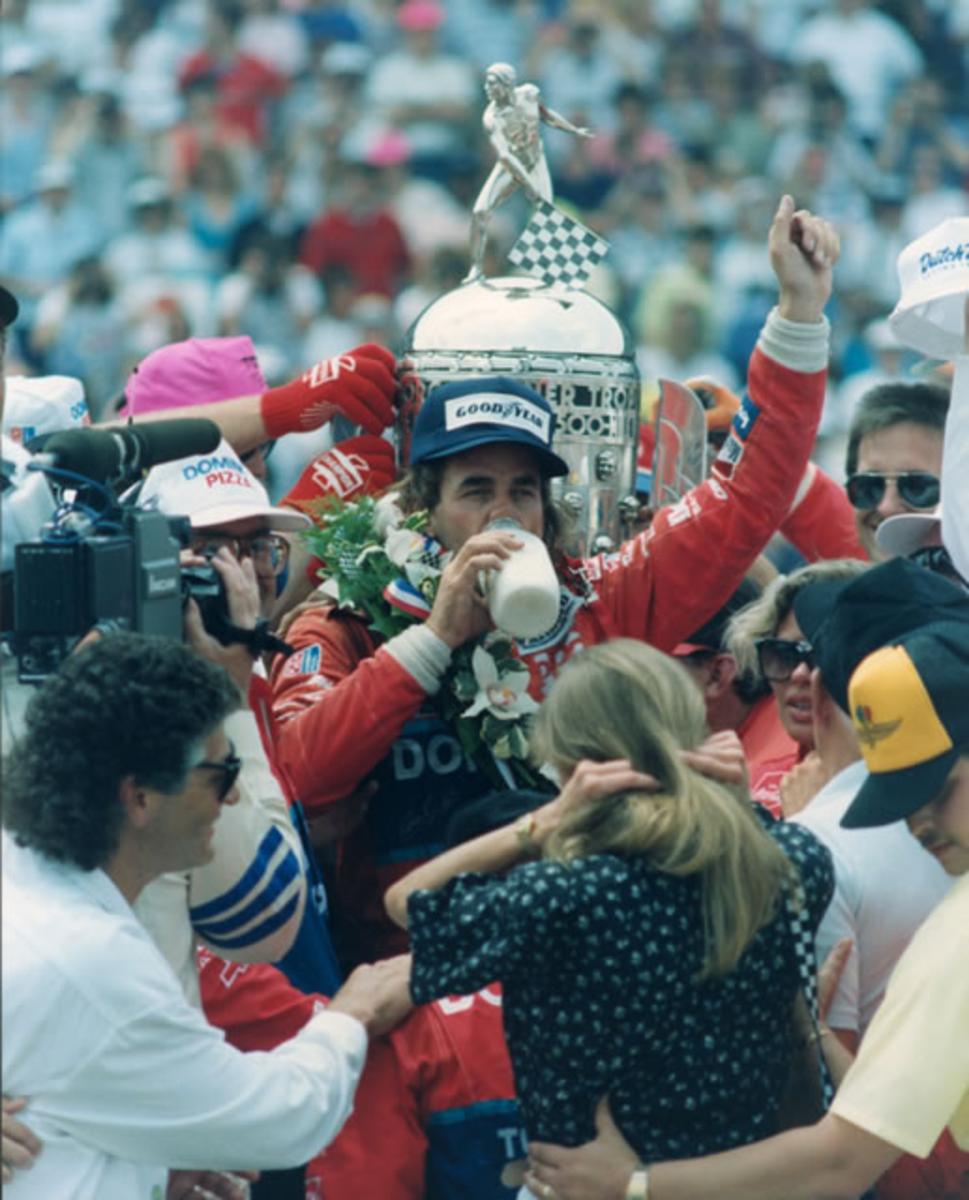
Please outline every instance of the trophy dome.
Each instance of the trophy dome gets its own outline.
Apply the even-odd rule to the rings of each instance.
[[[484,279],[463,285],[432,302],[415,321],[406,338],[406,352],[526,352],[530,354],[596,355],[632,358],[634,350],[629,333],[606,305],[582,290],[545,286],[540,279],[523,276]]]
[[[407,462],[413,419],[427,390],[439,383],[469,376],[509,375],[540,390],[556,412],[555,450],[569,465],[568,478],[553,480],[553,493],[576,519],[577,539],[574,548],[577,554],[614,545],[620,540],[623,505],[632,500],[639,427],[639,378],[632,339],[619,319],[604,304],[580,289],[548,284],[532,276],[474,280],[434,300],[413,323],[403,351],[412,368],[398,416],[398,444],[402,462]]]

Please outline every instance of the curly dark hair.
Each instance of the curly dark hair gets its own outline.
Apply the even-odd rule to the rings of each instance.
[[[240,703],[240,694],[228,675],[179,642],[132,633],[112,633],[66,659],[59,670],[45,681],[27,706],[24,735],[13,749],[4,771],[3,823],[19,843],[52,858],[90,870],[105,864],[118,847],[124,814],[119,798],[119,784],[130,775],[138,784],[171,794],[184,788],[189,767],[201,744]]]

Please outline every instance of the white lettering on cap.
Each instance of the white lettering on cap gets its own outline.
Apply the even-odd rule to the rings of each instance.
[[[550,414],[535,403],[527,399],[502,393],[480,393],[445,401],[445,427],[448,432],[471,425],[481,424],[498,425],[525,430],[548,446],[550,439]]]

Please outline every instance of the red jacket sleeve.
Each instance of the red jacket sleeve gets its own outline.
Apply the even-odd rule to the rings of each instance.
[[[227,961],[205,949],[198,949],[197,954],[201,1000],[206,1019],[225,1033],[227,1042],[243,1052],[268,1051],[294,1037],[326,1002],[323,996],[303,993],[292,986],[280,970],[268,964],[246,964]]]
[[[424,690],[384,647],[374,651],[372,639],[361,622],[320,608],[301,615],[287,631],[287,640],[295,649],[293,656],[276,658],[271,671],[276,727],[275,750],[291,786],[310,817],[351,794],[389,751],[407,720],[414,716],[427,696]]]
[[[781,526],[781,532],[808,562],[837,558],[867,559],[867,555],[857,536],[852,507],[843,488],[820,468],[812,464],[813,477],[803,498],[795,504]]]
[[[618,552],[587,561],[586,574],[611,615],[617,635],[642,639],[668,651],[690,634],[727,600],[749,567],[787,515],[808,462],[824,398],[826,372],[801,373],[785,367],[756,348],[750,362],[749,390],[711,475],[675,504],[661,509],[647,531],[623,545]]]

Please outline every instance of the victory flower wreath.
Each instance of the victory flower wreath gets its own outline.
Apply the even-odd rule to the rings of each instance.
[[[314,506],[315,527],[303,534],[313,553],[324,562],[321,590],[339,606],[364,616],[372,630],[388,639],[428,617],[450,555],[428,532],[427,511],[404,515],[393,492],[379,498],[364,496],[349,503],[326,499]],[[514,655],[511,639],[495,631],[456,649],[436,700],[441,717],[452,725],[465,752],[498,786],[542,787],[541,774],[528,762],[528,719],[539,707],[528,693],[529,672]]]

